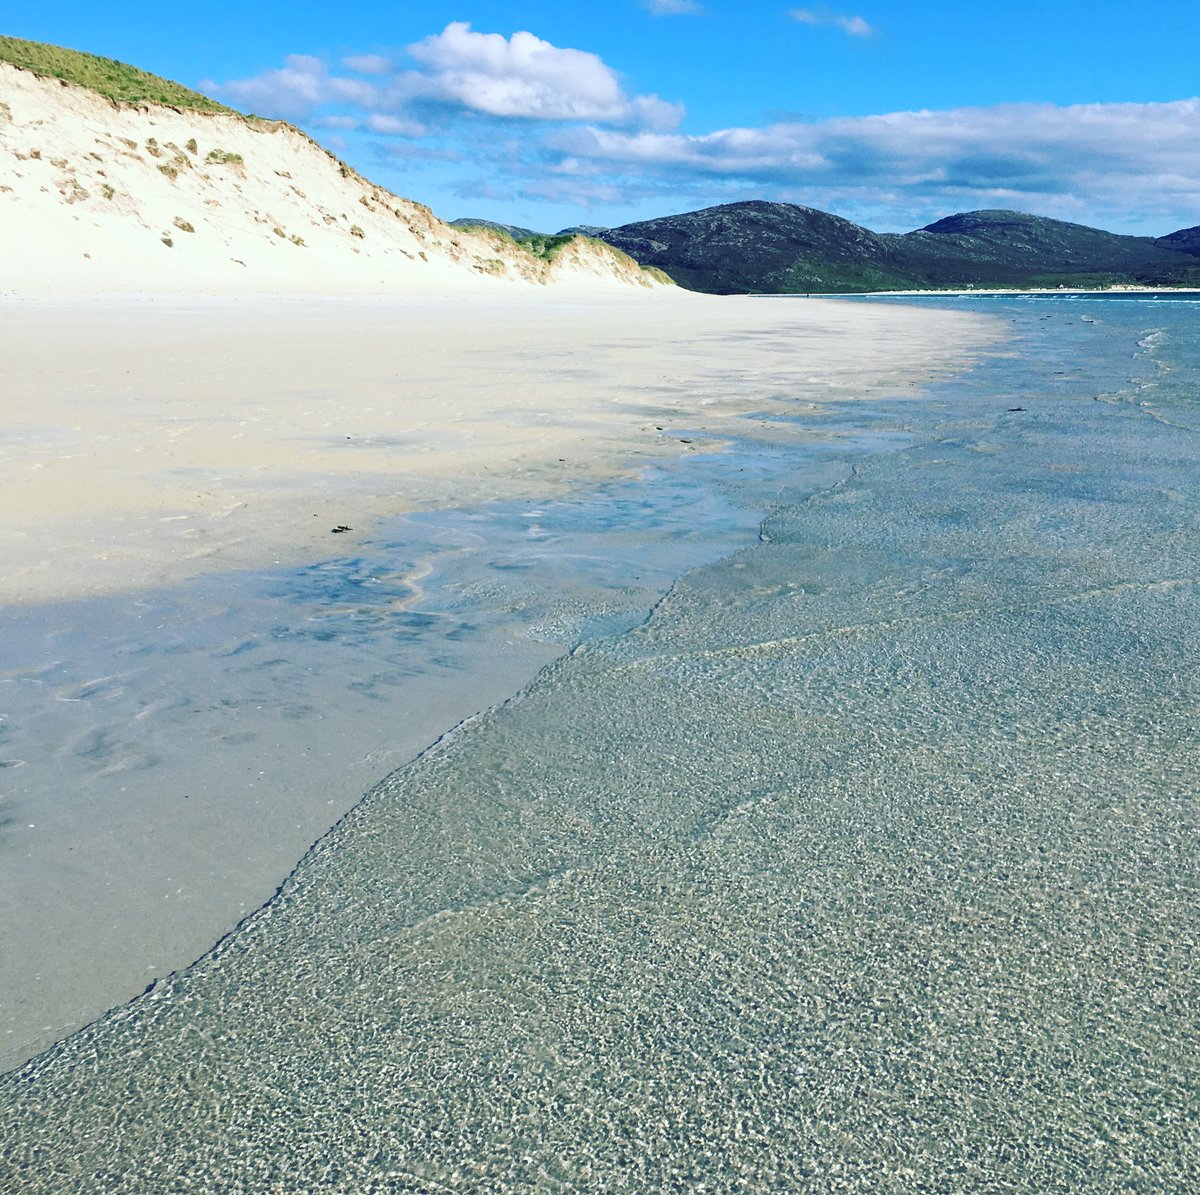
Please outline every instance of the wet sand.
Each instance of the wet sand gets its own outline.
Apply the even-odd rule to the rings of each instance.
[[[763,436],[688,464],[746,467],[778,448],[746,490],[772,511],[745,547],[681,575],[645,621],[612,635],[589,636],[504,707],[471,722],[392,776],[308,853],[278,896],[201,961],[0,1079],[0,1187],[32,1191],[293,1190],[700,1190],[911,1192],[1190,1191],[1197,1168],[1197,762],[1200,758],[1196,488],[1200,343],[1191,311],[1144,312],[1005,301],[1015,348],[915,400],[835,404],[821,418],[746,420]],[[612,500],[614,522],[636,523],[653,503],[660,479],[646,478],[644,502]],[[554,514],[540,503],[527,520],[540,536],[554,531]],[[813,457],[843,469],[818,483]]]
[[[2,477],[3,653],[0,670],[0,807],[3,817],[0,1067],[13,1065],[197,956],[271,894],[306,848],[369,788],[468,715],[504,700],[584,634],[587,618],[609,614],[637,621],[682,570],[751,538],[759,513],[706,509],[680,479],[733,436],[770,436],[771,418],[806,416],[813,426],[786,434],[819,436],[822,399],[910,392],[995,336],[994,324],[973,316],[747,300],[545,299],[516,301],[224,302],[6,303]],[[635,493],[647,470],[683,466],[675,481],[643,480],[644,504],[615,512],[640,532],[597,544],[583,534],[604,523],[605,479],[624,478]],[[551,534],[540,504],[590,491],[600,495]]]
[[[687,451],[658,428],[672,423],[712,440],[747,410],[876,393],[952,370],[987,325],[976,316],[864,310],[850,305],[641,293],[601,298],[516,292],[501,299],[227,300],[2,301],[0,466],[6,515],[0,535],[5,564],[0,601],[11,603],[120,592],[230,568],[319,559],[345,550],[330,534],[339,525],[361,533],[379,516],[551,490]]]

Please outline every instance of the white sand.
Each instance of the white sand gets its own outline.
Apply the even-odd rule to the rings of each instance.
[[[0,498],[2,502],[0,602],[23,602],[124,590],[220,569],[320,557],[333,549],[329,529],[343,523],[363,532],[381,514],[520,493],[686,449],[654,429],[665,420],[719,437],[732,417],[775,400],[869,394],[901,375],[922,379],[954,364],[953,341],[979,337],[978,319],[831,303],[706,298],[669,292],[587,300],[537,291],[495,300],[243,301],[0,304]]]

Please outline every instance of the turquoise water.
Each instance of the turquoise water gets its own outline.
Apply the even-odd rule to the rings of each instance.
[[[275,899],[201,962],[0,1080],[0,1190],[1183,1192],[1200,1183],[1200,1053],[1196,834],[1200,730],[1197,436],[1200,395],[1198,305],[1020,299],[971,301],[1012,321],[1008,352],[922,398],[838,407],[826,423],[822,485],[776,430],[750,419],[735,469],[716,483],[772,506],[757,543],[682,575],[641,625],[588,635],[515,700],[462,726],[378,788],[310,852]]]

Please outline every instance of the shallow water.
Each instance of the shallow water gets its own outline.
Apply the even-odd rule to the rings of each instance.
[[[1013,321],[1012,353],[921,399],[841,408],[830,425],[871,434],[828,446],[831,473],[816,491],[770,427],[748,425],[741,484],[776,503],[759,542],[682,576],[643,624],[583,639],[514,701],[465,725],[383,784],[307,856],[278,897],[204,960],[0,1081],[2,1186],[25,1190],[295,1190],[1186,1191],[1200,1178],[1196,845],[1200,706],[1196,406],[1200,389],[1197,306],[1106,304],[1004,299],[980,305]]]
[[[6,1070],[200,955],[270,894],[307,848],[368,789],[463,718],[504,700],[579,639],[636,625],[681,570],[740,546],[757,533],[758,514],[723,492],[732,461],[711,455],[572,497],[431,512],[384,524],[353,554],[305,567],[210,577],[135,595],[4,610],[0,616],[0,859],[0,1068]]]

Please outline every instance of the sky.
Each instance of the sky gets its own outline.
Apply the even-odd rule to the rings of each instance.
[[[375,182],[432,207],[443,219],[474,216],[549,232],[583,223],[605,227],[745,199],[769,199],[820,207],[879,231],[908,231],[954,212],[1008,207],[1127,233],[1158,235],[1200,223],[1200,16],[1195,0],[1004,0],[853,0],[828,6],[811,0],[574,0],[323,3],[211,0],[195,6],[56,2],[13,6],[0,31],[116,58],[205,91],[244,111],[291,120]]]

